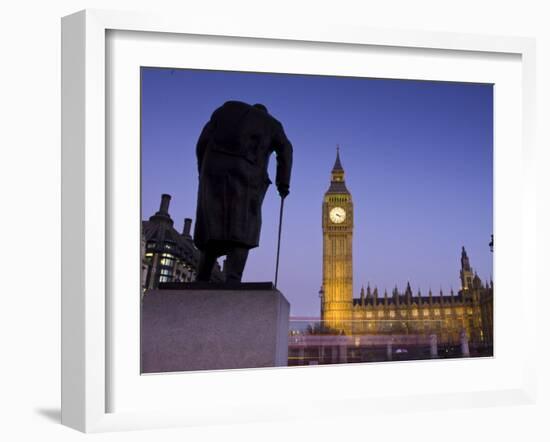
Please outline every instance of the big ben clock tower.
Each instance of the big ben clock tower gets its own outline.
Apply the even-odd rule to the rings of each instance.
[[[321,316],[325,326],[339,331],[350,332],[351,328],[353,293],[352,247],[353,231],[353,204],[351,195],[345,184],[344,173],[339,154],[339,150],[337,146],[337,156],[331,175],[331,182],[329,188],[324,196],[322,210],[323,248],[323,279],[321,309]]]

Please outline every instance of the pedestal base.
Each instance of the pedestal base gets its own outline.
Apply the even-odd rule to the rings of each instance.
[[[286,366],[288,359],[288,327],[290,306],[284,296],[276,289],[264,290],[152,290],[142,299],[141,332],[141,373],[263,367]]]

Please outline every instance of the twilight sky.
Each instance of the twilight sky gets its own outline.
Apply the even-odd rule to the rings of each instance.
[[[162,192],[172,194],[170,213],[179,232],[186,216],[194,220],[198,179],[195,152],[196,142],[202,128],[216,108],[229,99],[265,104],[272,115],[282,123],[295,151],[290,192],[285,204],[278,287],[290,301],[292,316],[319,316],[320,304],[318,294],[322,280],[322,245],[321,208],[323,196],[328,187],[338,144],[347,184],[354,202],[355,225],[353,246],[354,297],[358,297],[362,284],[390,291],[397,285],[401,292],[409,280],[415,294],[419,289],[448,292],[459,288],[460,250],[465,245],[472,265],[484,282],[492,276],[492,255],[488,247],[493,223],[493,85],[438,82],[167,69],[142,68],[142,218],[146,219],[158,209]],[[265,197],[260,245],[250,253],[243,281],[270,281],[274,280],[279,206],[279,198],[273,184]],[[275,156],[270,161],[270,176],[274,182]]]

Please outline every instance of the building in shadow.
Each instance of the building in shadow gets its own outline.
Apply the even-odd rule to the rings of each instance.
[[[195,247],[191,233],[192,219],[185,218],[181,233],[177,231],[168,210],[171,198],[169,194],[162,194],[159,210],[147,220],[142,220],[141,233],[141,280],[142,292],[145,293],[149,290],[158,288],[159,283],[168,282],[187,282],[195,280],[200,255],[200,251]],[[212,281],[217,282],[223,282],[224,278],[220,266],[216,264],[212,274]]]

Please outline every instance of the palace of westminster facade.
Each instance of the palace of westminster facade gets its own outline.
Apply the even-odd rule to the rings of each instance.
[[[377,288],[362,289],[358,298],[353,298],[353,272],[352,251],[353,229],[353,203],[351,194],[346,187],[343,168],[337,151],[336,161],[333,168],[330,186],[324,196],[322,214],[323,242],[323,278],[321,290],[321,319],[325,331],[349,335],[435,335],[439,344],[460,344],[461,334],[471,343],[486,346],[493,346],[493,282],[483,284],[477,274],[472,270],[466,250],[462,247],[460,278],[461,288],[455,295],[452,291],[448,294],[430,292],[424,297],[420,292],[413,294],[409,283],[402,293],[396,287],[391,294],[378,292]]]

